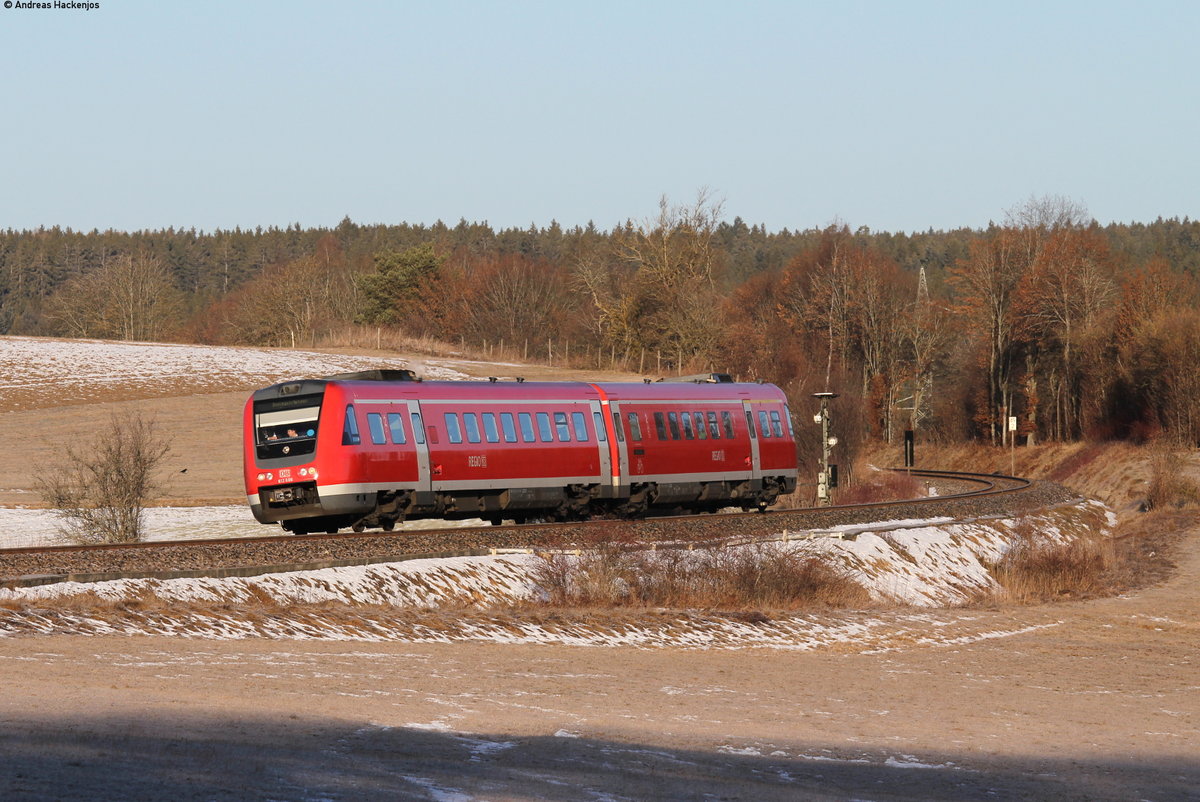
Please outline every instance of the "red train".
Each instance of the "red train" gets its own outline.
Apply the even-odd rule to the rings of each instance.
[[[378,527],[390,531],[398,521],[423,517],[574,520],[599,515],[635,517],[660,510],[708,511],[730,506],[761,510],[795,488],[798,465],[785,395],[774,385],[735,383],[722,373],[671,382],[635,383],[419,381],[409,371],[371,371],[277,384],[253,393],[244,410],[244,459],[247,499],[257,520],[297,533]]]

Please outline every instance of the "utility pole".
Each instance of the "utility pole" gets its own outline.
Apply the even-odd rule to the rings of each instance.
[[[838,442],[837,437],[830,434],[831,420],[828,404],[831,399],[838,397],[838,393],[828,392],[819,392],[812,395],[820,400],[820,410],[814,417],[814,422],[821,426],[822,459],[820,471],[818,475],[817,496],[817,506],[830,506],[830,488],[836,486],[836,476],[831,474],[829,460],[831,450]]]

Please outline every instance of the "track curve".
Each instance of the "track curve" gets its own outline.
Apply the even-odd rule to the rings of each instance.
[[[714,541],[729,538],[764,537],[786,531],[813,530],[885,520],[1008,515],[1078,499],[1076,494],[1056,484],[1004,475],[915,469],[895,469],[926,479],[965,483],[975,489],[917,499],[839,506],[700,515],[658,517],[632,521],[609,520],[512,526],[337,534],[279,535],[257,538],[157,542],[92,546],[57,546],[0,550],[0,585],[27,585],[61,581],[93,581],[133,577],[242,576],[299,569],[357,565],[427,557],[482,555],[497,549],[585,546],[608,542]]]

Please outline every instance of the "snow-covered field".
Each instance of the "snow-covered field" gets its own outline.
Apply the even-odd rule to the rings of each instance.
[[[310,351],[89,340],[69,340],[0,336],[0,376],[5,378],[0,390],[0,400],[44,395],[66,400],[93,397],[107,390],[118,390],[125,395],[156,394],[183,389],[198,392],[266,385],[291,378],[312,377],[389,366],[410,368],[428,379],[464,379],[468,377],[443,359],[427,365],[424,361],[330,354]]]

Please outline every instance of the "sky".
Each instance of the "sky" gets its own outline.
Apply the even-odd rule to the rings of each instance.
[[[724,204],[723,215],[776,230],[819,228],[835,222],[887,232],[984,226],[1033,197],[1062,196],[1086,207],[1100,223],[1200,216],[1200,2],[652,2],[262,2],[93,0],[94,9],[25,8],[0,0],[0,230],[58,226],[80,230],[335,225],[346,216],[359,223],[486,221],[495,227],[613,225],[654,216],[660,197],[687,204],[704,188]]]

